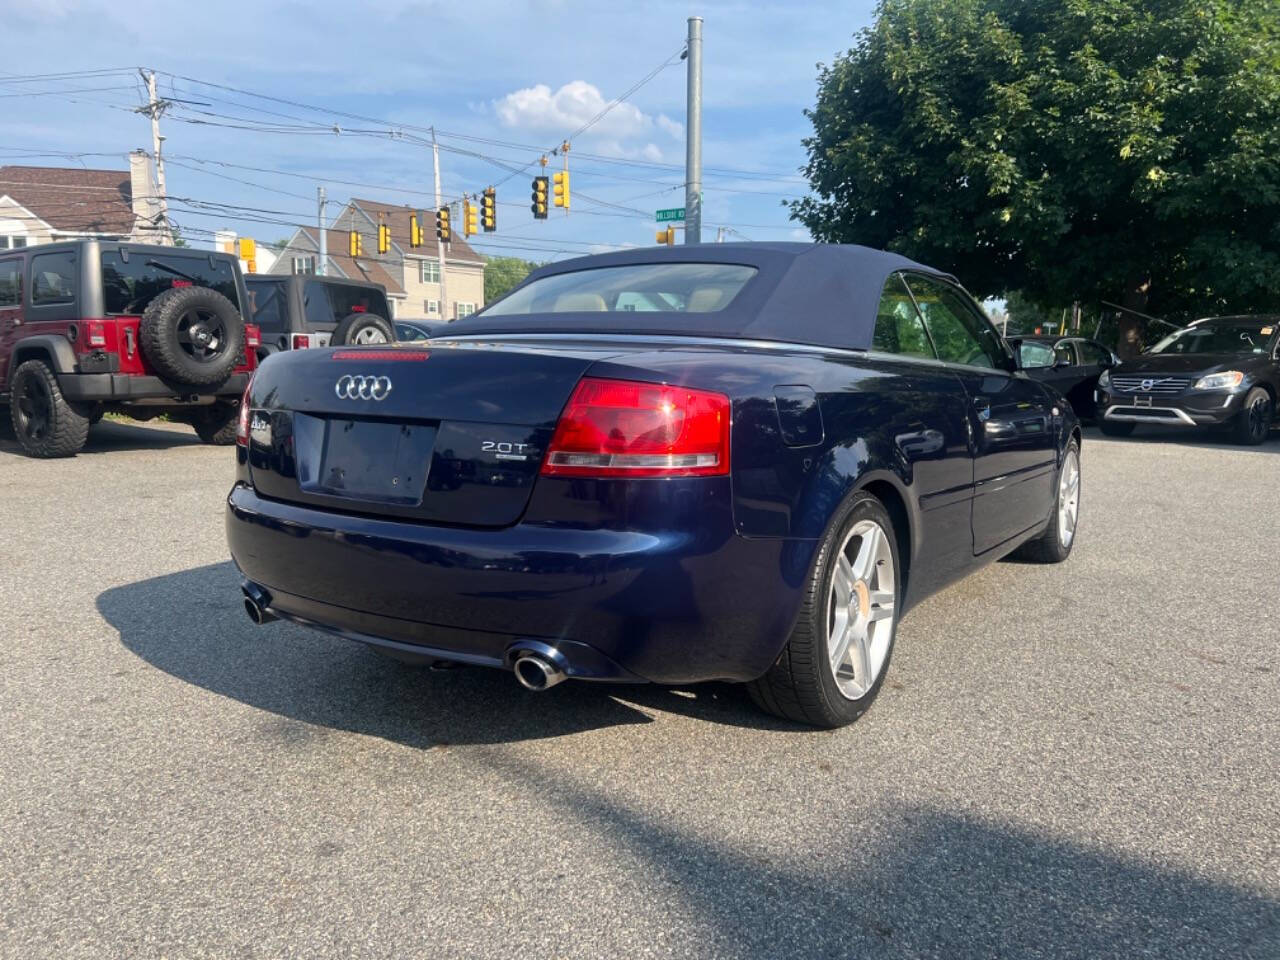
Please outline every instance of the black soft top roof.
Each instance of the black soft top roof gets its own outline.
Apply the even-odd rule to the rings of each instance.
[[[898,270],[912,270],[950,279],[946,274],[894,254],[860,246],[808,243],[732,243],[648,248],[577,258],[547,265],[531,273],[521,286],[551,275],[622,265],[672,263],[725,263],[755,267],[758,271],[727,307],[717,312],[691,313],[670,311],[546,313],[490,316],[484,311],[448,324],[448,336],[524,333],[599,333],[698,336],[755,339],[866,350],[870,346],[880,294],[889,275]]]

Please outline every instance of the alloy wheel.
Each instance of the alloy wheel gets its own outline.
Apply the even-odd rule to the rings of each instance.
[[[19,423],[22,432],[29,440],[39,441],[47,434],[52,416],[52,399],[44,382],[37,377],[28,376],[23,384],[22,389],[16,400]]]
[[[385,334],[380,330],[375,327],[369,326],[358,331],[353,339],[354,344],[385,344],[389,342]]]
[[[225,324],[214,312],[197,309],[186,311],[179,319],[177,329],[177,340],[181,348],[186,354],[199,363],[208,363],[218,359],[224,351],[227,340]]]
[[[1074,447],[1068,450],[1060,472],[1057,513],[1059,543],[1064,549],[1070,546],[1075,534],[1078,518],[1080,487],[1080,468],[1078,451]]]
[[[860,699],[873,688],[887,660],[896,614],[896,588],[891,534],[873,520],[860,520],[848,533],[836,554],[828,602],[828,658],[837,686],[843,696],[852,700]]]
[[[1251,405],[1248,411],[1248,427],[1251,438],[1256,439],[1264,439],[1269,427],[1270,400],[1267,396],[1261,395]]]

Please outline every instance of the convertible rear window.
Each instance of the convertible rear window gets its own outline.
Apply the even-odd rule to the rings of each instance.
[[[482,316],[522,315],[539,313],[656,312],[714,313],[728,306],[757,271],[755,267],[720,263],[665,263],[605,267],[551,275],[534,280],[482,311]]]

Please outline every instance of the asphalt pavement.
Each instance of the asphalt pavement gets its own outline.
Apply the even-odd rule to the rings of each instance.
[[[1280,957],[1280,522],[1280,439],[1250,450],[1204,438],[1085,439],[1081,532],[1073,558],[1057,568],[999,562],[924,604],[903,620],[887,686],[869,715],[841,732],[813,732],[761,716],[738,687],[616,688],[567,683],[540,695],[521,690],[509,674],[475,668],[432,673],[288,624],[254,628],[243,614],[221,527],[232,454],[198,444],[188,428],[102,423],[77,459],[41,463],[0,445],[0,958],[429,957],[433,958]]]

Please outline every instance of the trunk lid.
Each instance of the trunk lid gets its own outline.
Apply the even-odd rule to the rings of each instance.
[[[478,526],[505,526],[516,522],[523,513],[560,412],[585,370],[601,355],[594,351],[555,351],[501,344],[431,345],[420,346],[319,349],[276,354],[262,365],[252,387],[249,460],[252,483],[262,496],[348,512]]]

